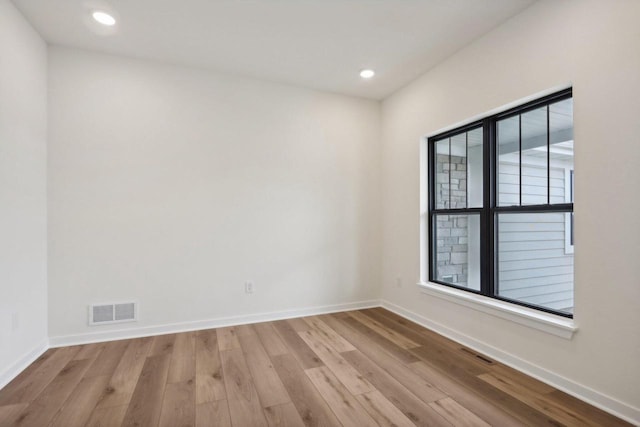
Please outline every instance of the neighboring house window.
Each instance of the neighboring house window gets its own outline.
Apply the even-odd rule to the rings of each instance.
[[[428,231],[429,253],[429,280],[438,283],[572,318],[573,308],[573,110],[572,90],[568,89],[428,139],[429,201]]]

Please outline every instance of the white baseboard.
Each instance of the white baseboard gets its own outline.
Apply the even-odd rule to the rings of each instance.
[[[554,373],[534,364],[463,334],[431,320],[421,315],[401,307],[383,299],[380,306],[405,318],[421,325],[459,343],[475,350],[524,373],[550,385],[592,405],[635,425],[640,425],[640,409],[632,406]]]
[[[48,341],[46,339],[29,351],[14,363],[5,369],[0,374],[0,390],[4,387],[16,377],[25,369],[39,357],[49,348]]]
[[[116,330],[103,331],[79,334],[50,337],[49,342],[51,347],[58,347],[126,339],[206,329],[278,320],[344,311],[355,310],[380,306],[380,300],[369,300],[356,302],[288,310],[244,315],[177,323]]]

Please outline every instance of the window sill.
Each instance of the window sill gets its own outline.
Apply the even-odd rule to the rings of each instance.
[[[441,285],[429,282],[420,282],[418,284],[422,293],[449,301],[457,304],[529,327],[569,340],[578,329],[574,320],[535,310],[513,304]]]

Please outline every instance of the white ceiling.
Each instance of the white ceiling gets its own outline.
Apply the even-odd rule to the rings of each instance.
[[[187,0],[12,0],[15,4],[49,43],[199,67],[346,94],[378,99],[386,97],[456,51],[530,5],[533,0]],[[119,21],[113,29],[107,29],[92,21],[89,14],[96,9],[103,9],[115,15]],[[378,75],[365,82],[357,75],[362,68],[374,68]]]

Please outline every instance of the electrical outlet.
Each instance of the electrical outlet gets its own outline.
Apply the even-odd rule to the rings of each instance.
[[[250,294],[252,294],[254,290],[254,283],[251,281],[246,281],[245,284],[245,293]]]
[[[402,286],[402,278],[399,276],[397,276],[396,279],[396,286],[397,288],[401,288]]]

